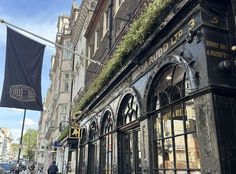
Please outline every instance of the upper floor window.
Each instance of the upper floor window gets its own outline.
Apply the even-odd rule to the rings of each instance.
[[[65,72],[61,75],[63,75],[62,78],[63,82],[62,83],[62,91],[67,92],[69,91],[69,84],[70,74],[67,72]]]
[[[66,60],[71,60],[73,56],[73,53],[71,51],[64,49],[63,52],[63,59]],[[73,46],[72,43],[68,42],[66,44],[65,42],[65,47],[71,50],[73,50]]]
[[[103,18],[103,35],[104,37],[109,28],[109,10],[105,11]]]
[[[69,73],[65,73],[64,76],[64,80],[69,80],[69,76],[70,78]]]
[[[69,83],[68,82],[64,82],[64,91],[67,92],[69,91]]]
[[[67,113],[67,106],[66,105],[62,105],[60,111],[61,114],[63,114]]]
[[[94,44],[95,50],[96,50],[98,46],[97,42],[98,36],[98,32],[96,30],[94,40]]]

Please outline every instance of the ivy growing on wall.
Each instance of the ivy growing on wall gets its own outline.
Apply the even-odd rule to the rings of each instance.
[[[144,43],[146,39],[151,35],[152,28],[156,23],[156,21],[161,11],[169,5],[173,0],[154,0],[146,9],[144,13],[137,20],[132,23],[129,30],[120,43],[117,47],[112,57],[106,63],[103,68],[101,72],[92,84],[88,88],[87,90],[79,101],[74,107],[73,112],[75,115],[78,111],[82,111],[93,99],[102,89],[115,75],[127,62],[127,58],[132,52],[136,48]]]
[[[61,133],[57,139],[57,141],[61,142],[62,140],[66,138],[69,134],[70,127],[69,129],[69,127],[66,127]]]

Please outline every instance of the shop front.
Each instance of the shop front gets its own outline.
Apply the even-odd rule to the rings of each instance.
[[[213,173],[230,174],[236,173],[236,121],[234,117],[236,113],[236,62],[235,53],[231,50],[234,38],[234,20],[227,11],[233,10],[230,1],[206,1],[202,2],[190,1],[183,3],[174,8],[179,10],[177,14],[169,13],[166,17],[167,22],[153,29],[153,33],[143,46],[139,48],[132,58],[129,64],[113,80],[92,103],[86,113],[78,119],[82,134],[79,144],[79,173],[124,174],[154,173],[165,174],[209,174]]]

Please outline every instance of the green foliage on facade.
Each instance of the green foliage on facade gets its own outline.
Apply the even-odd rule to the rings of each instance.
[[[132,23],[130,28],[126,35],[125,35],[123,39],[117,47],[111,59],[108,60],[104,66],[101,73],[89,87],[80,100],[74,108],[74,113],[75,115],[78,111],[82,111],[96,96],[103,88],[128,61],[127,57],[139,46],[143,44],[148,37],[150,36],[152,28],[156,23],[156,21],[161,11],[169,5],[173,0],[154,0],[153,3],[148,6],[143,14],[136,21]]]
[[[69,129],[71,128],[67,127],[61,132],[61,133],[57,139],[57,141],[61,142],[62,140],[66,138],[69,134]]]

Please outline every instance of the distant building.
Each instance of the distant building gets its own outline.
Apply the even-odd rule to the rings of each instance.
[[[7,128],[0,128],[0,161],[8,161],[12,160],[13,156],[11,149],[11,147],[13,139],[9,129]]]
[[[38,166],[42,167],[46,170],[54,159],[58,165],[59,172],[65,171],[68,161],[68,146],[63,147],[59,144],[58,139],[61,133],[69,124],[69,116],[71,97],[72,61],[73,57],[73,53],[67,50],[56,47],[56,52],[54,56],[52,56],[51,63],[50,75],[51,84],[48,90],[46,98],[44,104],[44,109],[41,115],[39,123],[39,131],[37,149],[37,154],[36,158],[37,160]],[[74,19],[78,14],[78,8],[76,4],[77,3],[73,3],[71,13],[71,15],[65,15],[59,16],[58,20],[57,25],[58,30],[56,36],[56,43],[65,47],[73,51],[73,45],[71,39],[71,28],[70,23],[74,23]]]

